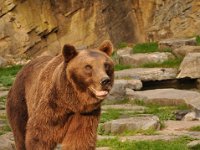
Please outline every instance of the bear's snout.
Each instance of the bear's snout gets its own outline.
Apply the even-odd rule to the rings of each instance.
[[[111,84],[111,79],[107,76],[108,77],[103,77],[100,82],[101,86],[107,86]]]

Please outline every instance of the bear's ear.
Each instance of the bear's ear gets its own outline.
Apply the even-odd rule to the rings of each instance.
[[[111,56],[113,51],[113,44],[110,42],[112,41],[107,40],[103,41],[103,42],[99,47],[98,49],[103,52],[107,54],[109,56]]]
[[[63,55],[66,63],[67,63],[78,54],[78,53],[75,48],[74,46],[66,44],[67,45],[64,45],[62,52]]]

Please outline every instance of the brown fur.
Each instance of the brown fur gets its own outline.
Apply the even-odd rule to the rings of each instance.
[[[113,83],[113,63],[107,55],[111,55],[112,48],[112,44],[107,41],[100,46],[99,50],[84,50],[78,53],[73,46],[67,45],[64,46],[62,55],[59,55],[55,57],[43,57],[33,60],[22,69],[17,75],[16,80],[8,94],[7,103],[7,115],[14,134],[16,146],[16,150],[51,150],[55,148],[58,143],[62,143],[62,150],[95,150],[96,134],[100,113],[100,108],[102,100],[96,98],[94,94],[87,88],[91,86],[100,91],[105,90],[109,91]],[[100,80],[106,76],[110,77],[111,81],[108,85],[104,86],[100,85]]]

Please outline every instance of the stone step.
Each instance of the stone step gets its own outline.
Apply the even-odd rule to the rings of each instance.
[[[104,105],[102,106],[102,110],[115,109],[120,109],[125,110],[138,112],[139,111],[143,111],[147,108],[143,106],[142,106],[127,104],[117,104],[113,105]]]
[[[188,45],[195,46],[196,44],[196,39],[195,37],[193,38],[179,38],[181,39],[176,38],[166,39],[159,41],[159,48],[163,49],[164,48],[173,48],[171,49],[176,48],[186,45]]]
[[[178,70],[175,68],[133,68],[131,69],[127,69],[119,71],[115,71],[115,78],[118,79],[137,79],[143,81],[159,81],[163,80],[176,79],[177,73],[178,75]]]

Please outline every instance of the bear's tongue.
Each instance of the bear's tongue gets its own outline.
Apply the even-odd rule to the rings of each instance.
[[[108,91],[99,91],[95,90],[95,95],[98,96],[106,96],[108,93]]]

